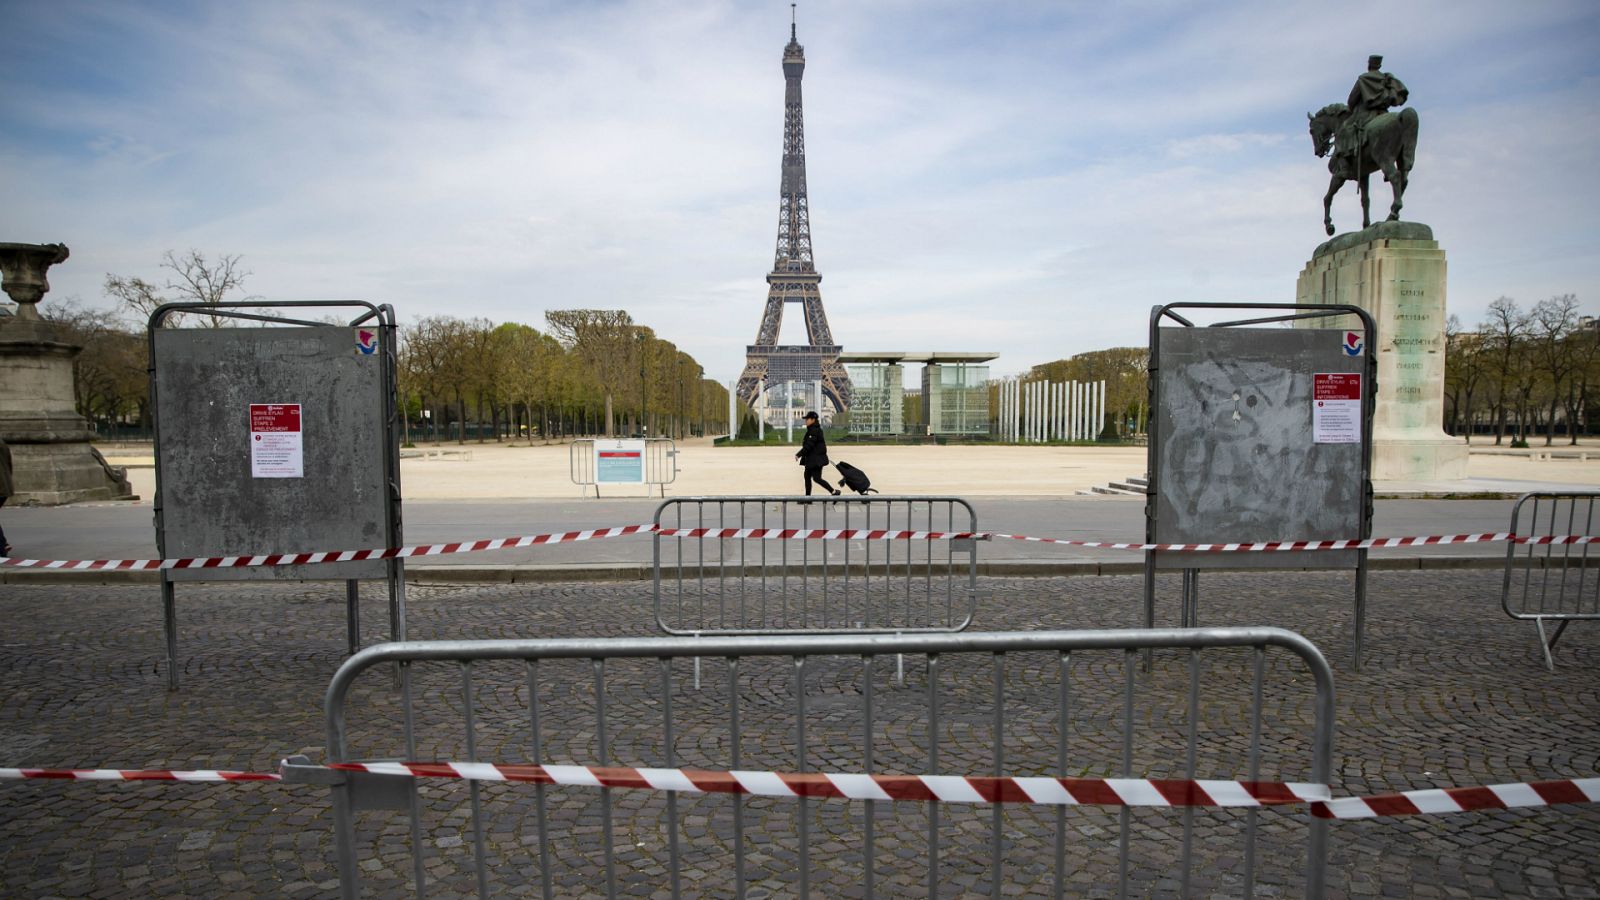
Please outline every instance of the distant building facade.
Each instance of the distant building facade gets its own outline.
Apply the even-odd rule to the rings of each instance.
[[[839,359],[848,372],[853,391],[848,433],[862,435],[928,434],[933,435],[986,435],[990,427],[989,390],[990,371],[987,363],[997,358],[999,353],[929,352],[891,352],[842,352]],[[903,379],[905,363],[921,363],[922,422],[906,423],[903,412],[905,395]]]

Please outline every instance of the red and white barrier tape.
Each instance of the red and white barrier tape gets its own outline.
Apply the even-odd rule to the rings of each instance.
[[[1509,533],[1493,533],[1342,540],[1282,541],[1246,543],[1190,544],[1120,543],[1049,538],[993,532],[955,532],[858,529],[679,528],[648,524],[438,544],[355,550],[237,556],[159,559],[49,560],[0,557],[0,568],[24,568],[56,571],[197,569],[300,565],[469,553],[645,534],[700,539],[920,541],[973,539],[980,540],[1002,539],[1100,549],[1139,551],[1229,552],[1273,552],[1311,550],[1379,549],[1411,546],[1493,542],[1506,542],[1530,545],[1574,545],[1600,542],[1600,536],[1577,535],[1519,536]]]
[[[1522,537],[1508,534],[1507,540],[1514,543],[1528,545],[1575,545],[1588,544],[1600,542],[1600,536],[1578,535],[1555,535]]]
[[[1328,786],[1318,784],[1214,780],[896,775],[738,771],[556,765],[506,765],[460,762],[334,763],[312,768],[417,778],[435,778],[773,797],[954,803],[997,803],[1062,806],[1085,805],[1144,807],[1257,807],[1309,803],[1315,817],[1350,819],[1591,803],[1600,803],[1600,777],[1423,790],[1365,797],[1331,798]],[[37,779],[104,781],[283,782],[283,774],[212,770],[153,770],[0,768],[0,780]]]
[[[990,535],[984,532],[954,532],[866,529],[791,529],[769,528],[672,528],[658,525],[654,532],[664,537],[767,540],[854,540],[877,541],[923,541],[971,539],[987,540]]]
[[[554,785],[646,789],[692,793],[719,793],[774,797],[962,803],[1016,803],[1042,805],[1184,806],[1253,807],[1328,800],[1327,786],[1312,784],[1205,780],[847,774],[835,773],[793,773],[551,765],[496,765],[484,763],[447,762],[443,763],[330,763],[329,769],[391,775],[509,781]]]
[[[1600,539],[1586,536],[1565,536],[1520,538],[1510,533],[1481,533],[1475,534],[1334,540],[1279,541],[1244,543],[1191,544],[1113,543],[1036,537],[990,532],[990,538],[1077,546],[1093,548],[1140,551],[1237,552],[1270,552],[1318,550],[1377,549],[1410,546],[1494,542],[1511,542],[1531,544],[1574,543],[1589,543]]]
[[[157,770],[0,768],[0,780],[46,779],[92,781],[171,781],[194,782],[270,782],[283,780],[278,773],[260,773],[220,770]]]
[[[46,560],[0,558],[0,567],[34,568],[50,570],[142,570],[249,567],[312,564],[468,553],[653,533],[657,527],[652,524],[438,544],[342,551],[215,557],[158,559]]]
[[[1312,809],[1313,815],[1324,818],[1350,819],[1422,814],[1435,814],[1508,808],[1540,807],[1561,804],[1600,802],[1600,777],[1458,788],[1431,789],[1376,796],[1340,798],[1314,803]]]

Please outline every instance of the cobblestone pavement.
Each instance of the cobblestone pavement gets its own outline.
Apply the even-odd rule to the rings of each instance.
[[[165,692],[159,597],[156,587],[9,585],[2,590],[7,626],[0,642],[0,766],[267,769],[288,752],[324,759],[323,692],[344,651],[341,584],[185,585],[179,592],[183,691]],[[1351,576],[1339,573],[1205,573],[1201,582],[1204,625],[1280,625],[1302,632],[1324,650],[1337,671],[1338,725],[1333,782],[1336,795],[1593,775],[1600,771],[1600,629],[1574,625],[1560,645],[1554,674],[1542,667],[1531,625],[1509,621],[1498,609],[1498,572],[1464,570],[1372,573],[1364,671],[1350,668]],[[0,896],[326,896],[338,890],[326,789],[310,785],[0,782]],[[666,799],[646,792],[543,789],[550,840],[540,842],[536,788],[486,784],[480,791],[493,895],[537,895],[540,852],[547,849],[556,896],[604,894],[603,846],[610,816],[619,893],[665,897],[670,886],[667,841],[677,834],[685,895],[730,896],[735,803],[728,797]],[[1600,897],[1600,807],[1569,807],[1335,823],[1331,825],[1330,897]],[[1070,659],[1069,771],[1100,776],[1121,772],[1124,689],[1133,684],[1134,774],[1182,775],[1188,735],[1189,657],[1159,652],[1148,674],[1114,650]],[[413,585],[408,594],[413,639],[653,635],[650,584]],[[707,660],[697,689],[690,663],[610,662],[604,669],[608,757],[618,764],[664,765],[663,697],[672,698],[675,763],[726,768],[731,748],[728,665]],[[814,896],[859,896],[866,828],[861,805],[811,802],[749,799],[741,811],[749,897],[796,895],[803,828],[807,831]],[[988,894],[992,827],[1003,832],[1002,894],[1049,895],[1056,881],[1056,810],[949,806],[938,808],[940,895]],[[983,580],[976,627],[987,631],[1137,626],[1141,579],[1110,577]],[[1196,760],[1200,778],[1246,775],[1252,666],[1248,652],[1205,651],[1192,666],[1200,686]],[[1006,772],[1042,775],[1055,767],[1060,660],[1041,654],[1010,654],[1001,665]],[[938,669],[941,770],[983,775],[994,769],[994,660],[951,656]],[[833,771],[861,770],[861,661],[819,657],[804,666],[808,767]],[[741,768],[795,768],[794,661],[756,658],[737,671]],[[874,762],[880,771],[923,771],[929,737],[927,660],[908,657],[902,686],[889,659],[874,667]],[[541,663],[536,673],[545,761],[599,763],[594,666],[585,661]],[[1311,689],[1303,665],[1280,653],[1265,661],[1262,777],[1306,780]],[[459,782],[422,783],[424,865],[436,897],[472,893],[471,791]],[[531,760],[526,669],[517,663],[475,664],[478,757],[506,763]],[[928,807],[880,802],[872,812],[875,878],[881,895],[926,894]],[[1119,813],[1104,807],[1063,813],[1068,896],[1115,896]],[[1131,887],[1136,896],[1178,896],[1186,819],[1181,813],[1140,809],[1129,814]],[[1191,896],[1234,896],[1241,891],[1246,814],[1202,812],[1193,815]],[[461,672],[449,664],[414,669],[419,757],[462,759]],[[402,813],[359,814],[360,867],[370,896],[408,896],[411,867],[407,822]],[[1304,811],[1257,813],[1257,893],[1298,896],[1306,838]],[[402,756],[399,701],[388,669],[361,676],[352,694],[351,737],[360,755]],[[381,640],[383,599],[365,594],[366,641]],[[1177,577],[1162,577],[1162,621],[1176,623]]]

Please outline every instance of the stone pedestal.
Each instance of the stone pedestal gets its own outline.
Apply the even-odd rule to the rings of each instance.
[[[15,493],[7,503],[55,505],[88,500],[134,499],[123,469],[110,467],[90,443],[94,435],[76,410],[73,386],[73,361],[82,348],[71,343],[56,326],[40,318],[34,307],[49,288],[43,274],[49,266],[66,258],[67,248],[59,245],[0,244],[0,266],[4,271],[4,290],[19,304],[16,315],[0,319],[0,434],[12,452]]]
[[[1428,226],[1417,223],[1382,222],[1365,230],[1338,236],[1319,247],[1298,278],[1295,302],[1308,305],[1345,304],[1364,308],[1375,320],[1378,365],[1372,476],[1374,480],[1438,481],[1466,479],[1468,447],[1464,439],[1449,436],[1442,430],[1445,363],[1446,260]]]
[[[74,407],[73,360],[81,348],[64,341],[47,322],[0,320],[0,434],[12,451],[16,494],[7,503],[54,505],[90,500],[134,499],[123,470],[111,468],[89,442],[94,436]]]

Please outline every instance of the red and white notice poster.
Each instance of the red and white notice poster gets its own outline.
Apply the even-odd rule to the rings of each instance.
[[[1361,373],[1314,373],[1313,378],[1313,443],[1359,443],[1361,438]]]
[[[302,416],[300,404],[249,404],[252,478],[303,478]]]

